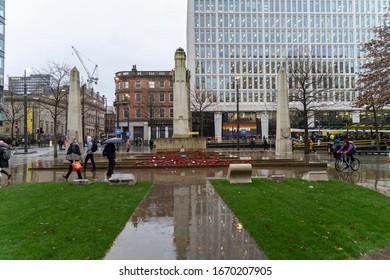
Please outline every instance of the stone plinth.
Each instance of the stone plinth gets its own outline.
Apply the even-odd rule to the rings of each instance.
[[[230,164],[229,167],[227,175],[227,179],[231,184],[244,183],[252,183],[251,177],[252,173],[252,165],[250,164]]]
[[[328,176],[327,171],[309,171],[303,175],[302,179],[308,181],[327,181],[329,180]]]
[[[155,140],[156,148],[156,152],[161,152],[170,151],[177,152],[200,151],[206,151],[206,138],[200,137],[202,138],[160,138]]]
[[[89,185],[90,183],[88,179],[74,179],[73,182],[74,185]]]
[[[113,174],[108,181],[110,185],[135,185],[136,183],[136,179],[134,175],[132,174]]]

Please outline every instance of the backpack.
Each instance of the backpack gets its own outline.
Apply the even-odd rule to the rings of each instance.
[[[94,140],[92,143],[92,147],[91,150],[92,152],[96,152],[98,148],[97,144]]]
[[[81,153],[78,145],[71,143],[68,149],[67,154],[68,155],[72,153],[79,155],[81,155]]]
[[[1,148],[1,155],[2,159],[9,160],[11,156],[11,151],[12,150],[8,149]]]

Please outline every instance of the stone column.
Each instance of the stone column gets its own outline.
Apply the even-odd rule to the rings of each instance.
[[[264,135],[268,140],[269,134],[269,116],[268,112],[262,112],[261,115],[261,123],[262,139],[263,139]]]
[[[76,141],[79,144],[81,152],[83,150],[82,127],[81,101],[80,80],[80,76],[79,72],[75,66],[71,71],[70,76],[70,88],[68,104],[68,122],[67,141],[70,142]]]
[[[289,106],[287,86],[287,78],[286,73],[284,68],[282,68],[278,71],[277,86],[277,113],[276,136],[276,148],[275,155],[284,158],[290,158],[292,155],[292,147],[291,130],[289,112]]]
[[[223,142],[222,141],[222,113],[220,112],[215,112],[214,114],[214,118],[215,136],[215,140],[219,143]]]
[[[173,97],[174,102],[173,109],[174,113],[173,126],[173,138],[189,138],[189,86],[189,74],[186,68],[186,54],[182,48],[178,48],[175,53],[175,67],[173,76],[174,80],[173,93],[174,99]]]

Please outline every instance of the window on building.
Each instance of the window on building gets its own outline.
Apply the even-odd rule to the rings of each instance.
[[[141,93],[137,93],[135,94],[136,100],[134,100],[138,103],[142,102],[142,97]]]
[[[165,116],[165,108],[164,110],[163,108],[159,110],[159,114],[160,118],[164,118]]]
[[[159,88],[164,88],[165,86],[164,81],[160,81],[159,84]]]
[[[142,115],[141,111],[142,113],[141,109],[137,108],[139,109],[136,109],[136,118],[141,118],[142,116]]]
[[[173,93],[170,93],[170,102],[173,102]]]
[[[155,84],[154,81],[149,81],[148,84],[149,84],[149,88],[155,88]]]
[[[137,88],[141,88],[141,81],[136,81],[135,87]]]
[[[165,94],[164,93],[160,93],[159,100],[160,98],[160,102],[164,102],[165,100]]]
[[[123,84],[123,88],[125,89],[129,88],[129,84],[128,81],[124,81]]]
[[[174,117],[174,113],[172,112],[174,112],[172,107],[171,109],[170,107],[170,118],[173,118]]]

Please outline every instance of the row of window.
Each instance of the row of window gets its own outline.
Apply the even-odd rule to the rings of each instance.
[[[229,12],[294,12],[340,12],[344,13],[351,12],[362,12],[360,13],[369,12],[380,12],[383,4],[381,0],[361,0],[354,1],[350,0],[346,1],[332,0],[312,0],[308,1],[302,0],[194,0],[194,11],[210,11],[215,12],[216,10],[220,11]]]
[[[166,109],[164,108],[160,108],[155,114],[157,113],[159,118],[165,118],[170,117],[168,118],[173,118],[173,108],[169,108],[169,116],[166,116]],[[136,108],[135,111],[135,117],[138,119],[142,119],[149,118],[149,116],[143,116],[142,114],[143,110],[139,108]],[[128,115],[128,111],[125,111],[124,113],[125,117],[126,119]]]
[[[210,89],[217,90],[235,89],[236,77],[226,77],[222,76],[218,77],[213,76],[209,77],[195,77],[195,89]],[[354,89],[356,84],[356,78],[354,75],[344,76],[337,75],[323,78],[316,82],[312,84],[322,88],[347,89]],[[276,85],[277,79],[276,75],[268,77],[263,76],[261,77],[241,77],[239,89],[260,90],[271,89],[276,90]],[[300,88],[298,81],[294,81],[290,76],[289,81],[289,88]]]
[[[219,31],[217,36],[217,31],[210,31],[196,30],[194,33],[194,37],[195,43],[264,43],[324,43],[345,43],[364,42],[369,41],[372,37],[372,33],[368,30],[313,30],[309,31],[305,29],[300,30],[266,30],[262,31],[254,30],[243,30]]]
[[[142,101],[147,101],[152,102],[156,101],[156,95],[158,95],[158,101],[161,102],[165,102],[166,98],[165,99],[166,94],[164,93],[155,94],[153,93],[148,93],[147,97],[147,100],[143,100],[142,96],[144,95],[141,93],[136,93],[134,94],[135,98],[135,102],[140,103],[144,102]],[[173,102],[173,93],[169,93],[169,102]],[[129,100],[127,96],[123,98],[124,103],[125,102],[128,102]]]
[[[205,59],[210,60],[219,58],[220,59],[237,58],[241,59],[252,58],[287,58],[296,57],[306,53],[312,56],[310,57],[334,58],[339,60],[345,58],[355,58],[355,45],[308,45],[300,46],[296,44],[294,45],[244,45],[233,44],[229,45],[195,45],[195,59]],[[358,49],[356,55],[360,58],[360,49]]]
[[[331,15],[327,14],[311,15],[296,15],[248,14],[216,14],[195,14],[194,19],[194,26],[202,28],[264,28],[306,28],[310,26],[312,28],[342,28],[363,27],[368,28],[371,26],[376,26],[380,24],[382,19],[381,15],[368,15],[364,14],[346,15]],[[216,22],[218,19],[218,25]]]
[[[124,81],[120,80],[116,82],[116,88],[117,90],[124,89],[128,89],[129,87],[129,83],[128,81]],[[157,82],[155,81],[148,81],[148,88],[154,89],[152,88],[157,88],[156,85]],[[158,88],[166,88],[164,79],[160,81],[158,81]],[[141,82],[142,81],[138,80],[136,81],[135,82],[135,88],[137,89],[141,89]],[[169,87],[172,88],[173,88],[173,81],[169,81]]]
[[[276,74],[281,65],[281,61],[277,61],[273,60],[267,61],[261,62],[263,61],[245,61],[225,60],[217,62],[208,60],[204,61],[195,60],[195,74],[260,74],[264,73],[269,74]],[[320,60],[317,62],[318,66],[317,73],[326,73],[331,74],[344,73],[351,74],[355,73],[355,64],[354,60],[344,60],[340,59],[335,61],[331,60]],[[305,59],[308,61],[310,59]]]
[[[316,96],[316,102],[351,102],[355,100],[358,94],[354,91],[332,91],[328,92],[320,93]],[[275,91],[257,92],[243,92],[239,91],[239,101],[243,103],[257,103],[272,102],[276,102],[276,95]],[[224,103],[236,103],[237,92],[219,92],[219,102]],[[295,97],[290,97],[290,100],[294,100]]]

